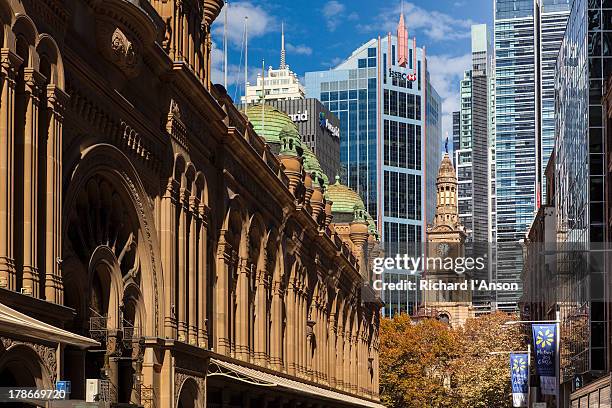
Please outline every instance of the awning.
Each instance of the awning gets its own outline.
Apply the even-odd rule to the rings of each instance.
[[[309,384],[290,379],[247,367],[213,358],[210,362],[208,376],[224,376],[229,377],[235,380],[246,382],[253,385],[272,388],[277,387],[292,393],[304,394],[308,396],[336,401],[343,403],[362,407],[379,408],[385,408],[381,404]]]
[[[3,332],[10,334],[17,334],[21,336],[44,341],[49,341],[73,346],[81,348],[87,348],[101,345],[97,341],[56,327],[52,325],[45,323],[17,311],[1,303],[0,304],[0,333]]]

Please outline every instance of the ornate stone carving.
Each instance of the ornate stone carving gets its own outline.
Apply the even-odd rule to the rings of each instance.
[[[43,365],[47,370],[50,376],[49,380],[54,384],[56,380],[57,366],[56,349],[52,347],[36,343],[17,340],[5,337],[0,337],[0,341],[1,341],[5,350],[8,350],[14,346],[21,345],[28,347],[34,351],[40,358]]]
[[[116,66],[129,78],[133,78],[137,76],[140,71],[142,57],[140,48],[136,42],[129,34],[125,32],[119,27],[109,22],[99,22],[98,33],[98,46],[100,51],[104,56],[108,60]]]

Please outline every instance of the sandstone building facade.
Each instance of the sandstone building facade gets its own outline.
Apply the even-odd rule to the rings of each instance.
[[[429,257],[441,259],[455,259],[466,256],[465,249],[466,232],[458,213],[458,202],[457,179],[454,167],[448,153],[445,153],[440,164],[436,181],[436,207],[434,221],[427,227],[427,251]],[[442,289],[440,290],[424,291],[421,314],[430,315],[453,326],[462,326],[468,318],[475,317],[471,290],[457,289],[450,290]],[[464,273],[459,273],[455,270],[441,268],[439,264],[433,263],[426,272],[424,278],[434,282],[439,281],[452,284],[459,284],[471,278],[471,271]]]
[[[364,210],[356,206],[351,220],[333,222],[333,201],[325,196],[326,181],[310,169],[317,164],[305,154],[290,120],[275,130],[280,146],[278,156],[234,105],[223,88],[210,82],[211,25],[224,3],[219,0],[0,0],[0,21],[3,27],[0,69],[0,385],[52,388],[57,380],[71,380],[73,399],[85,400],[85,379],[99,379],[106,401],[148,407],[321,407],[378,406],[378,321],[381,304],[374,295],[363,301],[368,288],[367,259],[374,235]]]

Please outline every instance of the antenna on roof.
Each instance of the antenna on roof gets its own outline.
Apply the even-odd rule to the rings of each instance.
[[[286,65],[286,58],[285,45],[284,26],[284,22],[282,22],[281,25],[281,44],[280,65],[280,69],[285,69]]]

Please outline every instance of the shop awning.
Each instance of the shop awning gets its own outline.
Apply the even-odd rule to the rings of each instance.
[[[1,303],[0,304],[0,334],[2,332],[13,335],[17,335],[33,339],[58,343],[78,347],[82,349],[101,345],[97,341],[56,327],[19,312]]]
[[[345,394],[309,384],[276,375],[266,372],[213,358],[210,362],[208,376],[224,376],[229,377],[235,380],[245,382],[256,386],[269,387],[277,387],[285,390],[288,392],[306,395],[312,397],[340,402],[344,404],[362,407],[379,408],[384,408],[384,406],[378,403]]]

